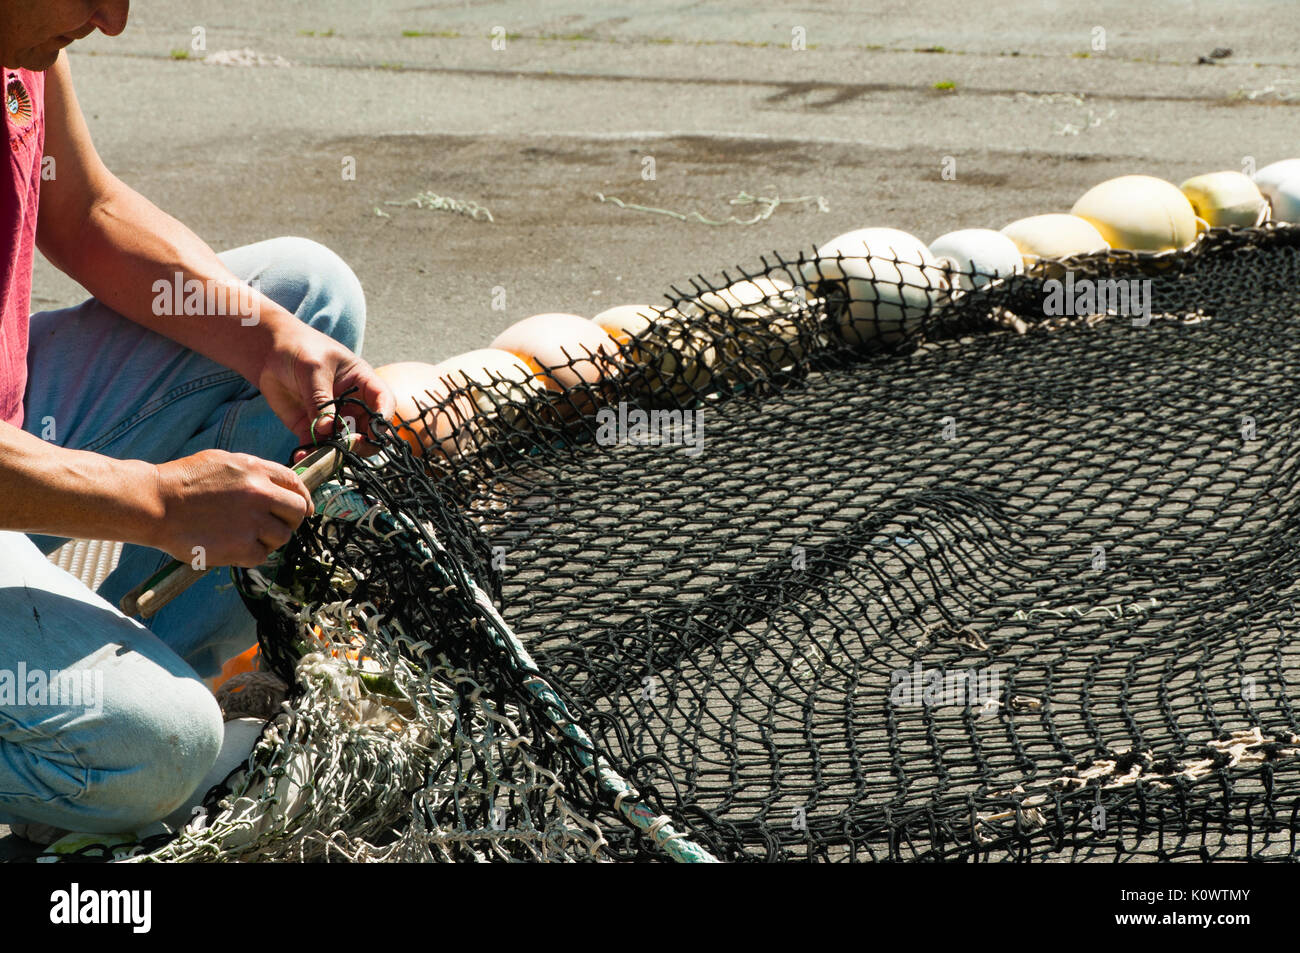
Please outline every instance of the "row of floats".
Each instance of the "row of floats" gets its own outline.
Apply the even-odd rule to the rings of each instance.
[[[720,364],[733,357],[718,330],[719,320],[743,350],[747,328],[754,342],[780,342],[784,358],[797,359],[806,343],[816,338],[814,302],[832,302],[833,328],[850,344],[888,343],[914,332],[929,314],[955,295],[1019,273],[1041,274],[1059,260],[1120,249],[1140,254],[1165,255],[1191,249],[1208,229],[1253,227],[1269,222],[1300,224],[1300,159],[1286,159],[1260,169],[1253,177],[1234,171],[1213,172],[1188,179],[1180,186],[1146,175],[1125,175],[1099,184],[1080,197],[1069,213],[1049,213],[1020,219],[999,230],[972,228],[949,232],[928,245],[907,232],[887,227],[862,228],[839,236],[818,248],[812,259],[703,293],[669,308],[623,304],[589,318],[567,313],[543,313],[521,320],[500,333],[489,345],[436,363],[402,362],[376,368],[398,397],[393,424],[416,453],[456,458],[481,439],[485,426],[534,399],[567,397],[568,414],[582,413],[594,405],[571,400],[635,366],[646,389],[684,403],[707,391]]]

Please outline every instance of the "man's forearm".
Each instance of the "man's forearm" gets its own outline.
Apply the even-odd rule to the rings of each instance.
[[[159,489],[157,468],[140,460],[117,460],[97,454],[57,447],[7,423],[0,423],[0,497],[6,504],[0,511],[0,528],[59,536],[109,539],[151,545],[165,508]]]
[[[238,372],[255,384],[262,365],[280,338],[292,331],[297,319],[269,299],[238,281],[211,249],[189,229],[116,179],[113,186],[91,206],[84,227],[69,248],[42,247],[43,253],[95,297],[129,319],[147,327]],[[202,314],[184,313],[195,310],[200,301]]]

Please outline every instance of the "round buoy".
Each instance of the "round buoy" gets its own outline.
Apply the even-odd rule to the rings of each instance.
[[[394,392],[396,402],[392,419],[397,435],[409,445],[416,456],[439,452],[450,457],[457,450],[454,434],[474,416],[474,405],[465,395],[452,397],[444,377],[434,365],[422,362],[399,362],[375,368],[376,373],[388,383]]]
[[[914,333],[934,308],[947,299],[949,283],[928,247],[916,237],[893,228],[866,228],[843,234],[817,249],[815,259],[800,265],[801,278],[811,294],[840,305],[839,330],[846,341],[855,344],[877,341],[892,343]]]
[[[1257,172],[1253,180],[1270,205],[1272,221],[1288,223],[1300,223],[1300,159],[1288,159],[1270,164]]]
[[[702,315],[717,331],[717,341],[723,353],[722,364],[732,366],[742,381],[788,366],[803,356],[816,336],[816,321],[809,308],[807,289],[798,287],[779,277],[760,276],[737,281],[722,289],[704,292],[681,307],[686,315]]]
[[[615,371],[619,349],[616,341],[596,323],[577,315],[562,313],[543,313],[521,320],[500,333],[491,343],[491,347],[507,351],[517,356],[535,371],[549,390],[564,391],[598,383]]]
[[[775,310],[786,305],[792,305],[804,296],[791,284],[783,280],[760,276],[753,279],[740,280],[720,290],[703,292],[682,308],[685,314],[713,312],[723,314],[757,306],[765,306]]]
[[[1147,175],[1127,175],[1105,181],[1086,192],[1073,206],[1070,213],[1091,222],[1111,248],[1156,253],[1186,248],[1195,242],[1199,230],[1196,214],[1187,196],[1170,182]]]
[[[1188,198],[1196,215],[1213,227],[1252,226],[1259,224],[1266,219],[1269,206],[1257,185],[1247,175],[1234,171],[1220,171],[1192,177],[1182,183],[1179,188]]]
[[[548,391],[544,383],[527,363],[510,352],[494,348],[481,348],[449,358],[433,366],[432,373],[449,386],[451,393],[467,398],[474,405],[475,415],[456,435],[456,448],[464,453],[473,445],[491,441],[504,432],[524,427],[525,408],[533,401],[544,398]]]
[[[1020,249],[1007,235],[991,229],[971,228],[948,232],[931,242],[930,251],[942,265],[946,265],[951,283],[960,289],[967,290],[986,286],[993,280],[1024,272],[1024,264]]]
[[[1018,219],[1000,230],[1018,247],[1026,270],[1055,274],[1060,270],[1054,260],[1108,250],[1109,246],[1096,227],[1086,220],[1070,214],[1050,213]]]
[[[698,309],[693,309],[691,318],[674,308],[662,309],[644,305],[626,305],[607,309],[592,320],[609,333],[624,349],[628,363],[622,378],[631,387],[657,402],[684,405],[707,392],[712,383],[717,354],[709,327]]]
[[[649,305],[622,305],[609,308],[590,319],[609,334],[618,344],[626,346],[635,337],[643,332],[652,324],[659,312]]]
[[[1291,158],[1277,161],[1257,170],[1253,177],[1254,182],[1261,191],[1266,193],[1269,188],[1274,187],[1289,179],[1300,177],[1300,158]]]

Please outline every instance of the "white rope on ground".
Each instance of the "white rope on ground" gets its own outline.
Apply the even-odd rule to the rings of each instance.
[[[607,196],[599,192],[595,193],[597,200],[614,204],[623,209],[663,215],[683,221],[696,221],[703,224],[714,226],[733,224],[744,225],[752,225],[768,219],[779,205],[815,202],[820,212],[829,212],[829,205],[824,196],[804,196],[788,199],[782,199],[778,196],[754,196],[742,190],[736,197],[729,200],[729,204],[735,206],[759,205],[763,208],[751,219],[739,219],[734,215],[722,220],[709,219],[700,212],[684,213],[625,202],[617,197]]]
[[[425,191],[405,201],[386,201],[384,205],[398,207],[413,207],[438,211],[448,211],[470,217],[475,220],[483,220],[495,222],[491,212],[485,207],[471,200],[461,200],[439,195],[431,191]],[[392,217],[377,206],[374,213],[381,217]]]

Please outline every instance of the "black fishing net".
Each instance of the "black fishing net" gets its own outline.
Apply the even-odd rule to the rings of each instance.
[[[1296,716],[1300,422],[1300,229],[1273,226],[1211,233],[1191,253],[1093,256],[961,290],[954,272],[894,263],[853,281],[844,262],[773,256],[761,268],[677,288],[615,355],[582,353],[561,368],[590,380],[540,397],[505,378],[452,381],[422,420],[447,440],[418,459],[394,436],[374,458],[351,454],[276,567],[240,576],[269,663],[294,690],[247,768],[208,798],[225,825],[187,831],[153,856],[390,859],[1048,860],[1297,859],[1300,766]],[[1076,314],[1046,314],[1056,279],[1065,279]],[[1127,308],[1102,307],[1081,294],[1132,291]]]

